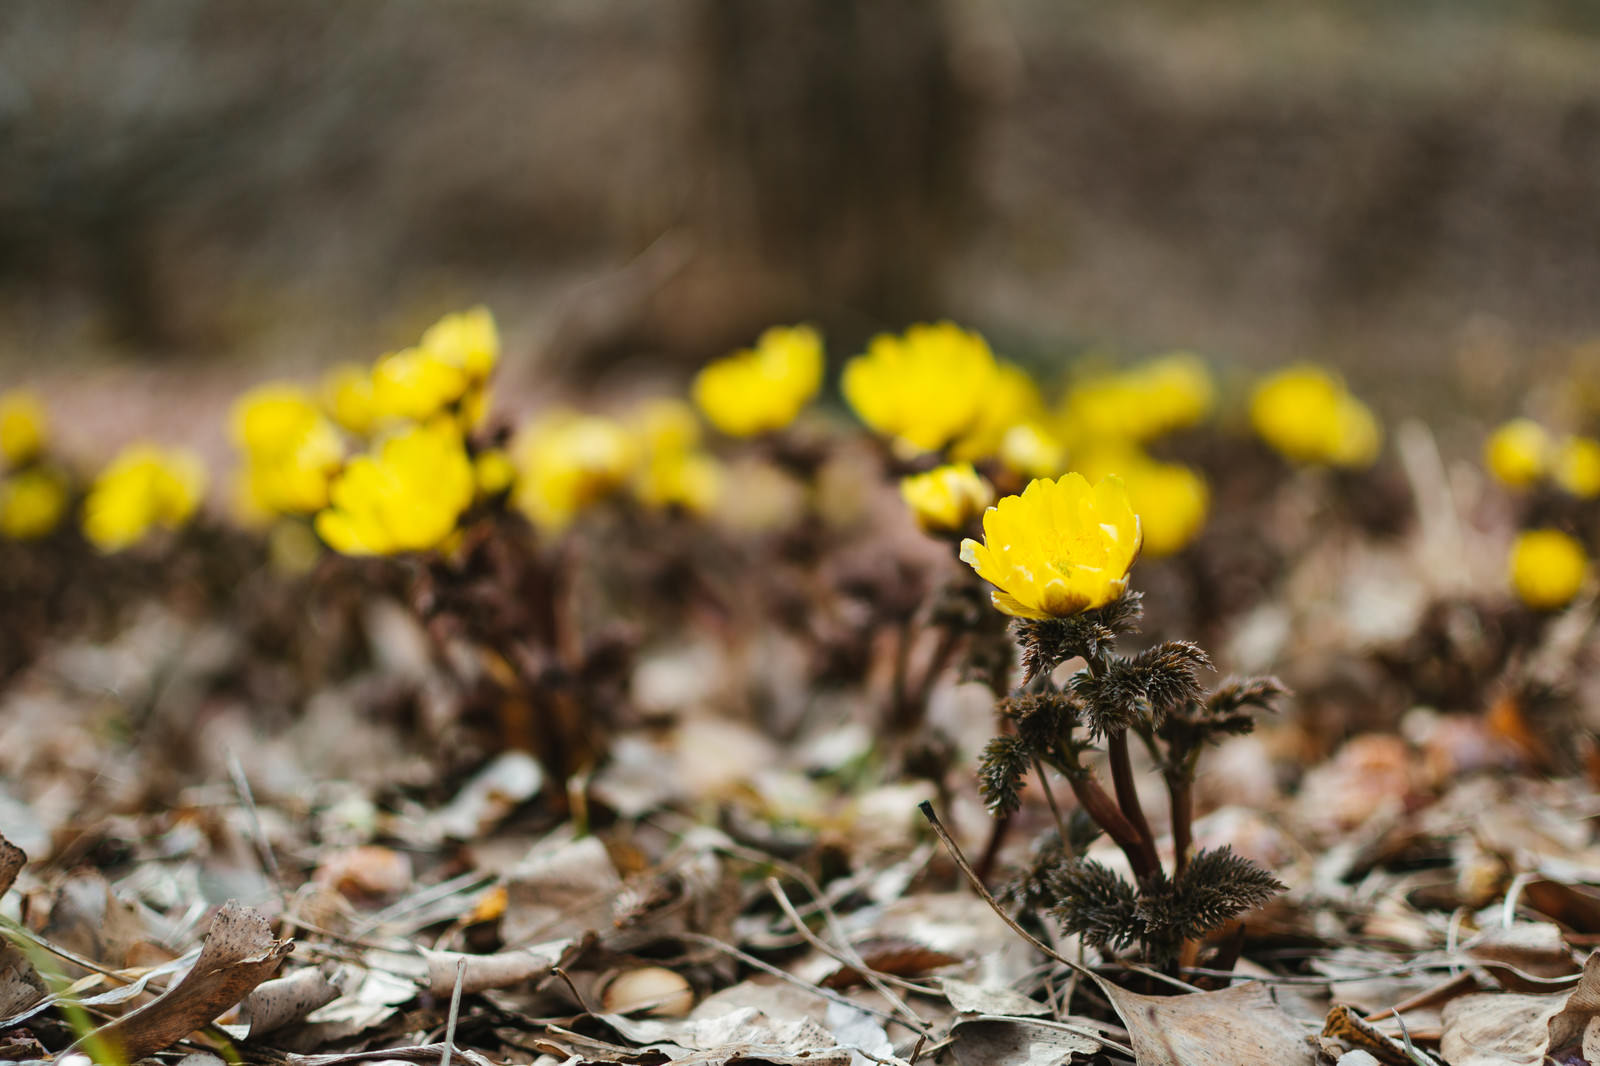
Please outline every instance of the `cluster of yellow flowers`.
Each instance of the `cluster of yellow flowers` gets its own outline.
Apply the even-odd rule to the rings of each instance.
[[[967,464],[991,460],[1021,479],[1053,478],[1071,469],[1092,478],[1119,475],[1144,524],[1146,550],[1155,556],[1179,551],[1202,529],[1210,500],[1204,477],[1189,467],[1152,458],[1143,447],[1160,436],[1200,423],[1214,407],[1215,389],[1208,369],[1196,356],[1178,352],[1123,371],[1086,377],[1069,389],[1052,412],[1036,383],[1022,367],[997,359],[981,336],[947,323],[911,326],[904,334],[875,337],[864,354],[846,364],[842,384],[845,397],[865,424],[890,439],[902,454],[937,452]],[[976,472],[955,464],[902,482],[902,493],[917,522],[928,531],[957,531],[980,512],[992,490],[978,488]]]
[[[166,449],[147,443],[136,443],[125,448],[96,476],[83,503],[83,530],[88,539],[103,552],[117,552],[140,543],[154,528],[179,529],[192,518],[202,498],[207,480],[204,465],[196,455],[180,449]]]
[[[1311,364],[1300,364],[1271,375],[1256,386],[1250,401],[1250,418],[1259,437],[1285,457],[1298,464],[1353,468],[1369,467],[1379,455],[1382,439],[1379,423],[1369,408],[1349,392],[1341,378],[1325,369]]]
[[[1538,422],[1528,418],[1516,418],[1495,429],[1484,442],[1484,463],[1490,473],[1503,484],[1516,489],[1529,488],[1547,479],[1569,494],[1584,499],[1600,498],[1600,440],[1585,436],[1566,436],[1558,441]]]
[[[759,337],[756,346],[707,365],[695,378],[691,390],[695,404],[714,427],[731,437],[749,437],[782,429],[790,425],[821,388],[824,366],[822,336],[811,326],[771,327]]]
[[[45,536],[56,528],[69,506],[70,487],[66,475],[45,460],[45,449],[48,433],[48,420],[42,401],[31,392],[16,390],[0,395],[0,468],[6,472],[0,479],[0,534],[10,539],[27,540]]]

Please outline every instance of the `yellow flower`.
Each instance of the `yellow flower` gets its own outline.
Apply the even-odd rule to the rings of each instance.
[[[636,443],[625,427],[613,419],[570,412],[557,412],[545,417],[521,434],[513,446],[513,457],[520,473],[511,500],[537,527],[552,532],[565,528],[585,508],[624,485],[635,463]]]
[[[482,450],[473,460],[475,480],[479,493],[486,497],[493,497],[505,492],[512,486],[516,477],[516,468],[509,456],[503,449],[496,448]]]
[[[989,390],[979,409],[976,422],[951,448],[950,454],[953,459],[977,461],[995,456],[1001,452],[1008,433],[1020,424],[1043,420],[1045,406],[1037,385],[1030,374],[1019,365],[997,360],[995,373],[991,379]]]
[[[443,362],[461,368],[470,382],[481,383],[487,380],[497,363],[501,351],[497,327],[491,312],[486,307],[480,306],[469,310],[445,315],[424,333],[418,347]]]
[[[1141,443],[1199,423],[1212,411],[1216,391],[1206,364],[1192,353],[1174,353],[1116,373],[1097,375],[1081,381],[1068,391],[1062,402],[1062,425],[1076,441],[1097,442],[1107,438],[1118,438]]]
[[[943,465],[922,474],[901,478],[899,491],[920,527],[928,533],[960,531],[994,501],[993,487],[979,475],[971,463]]]
[[[863,422],[879,434],[893,438],[907,450],[924,452],[941,449],[955,439],[977,426],[1000,369],[988,345],[980,336],[948,322],[912,325],[902,336],[883,334],[872,340],[866,353],[851,360],[844,368],[841,386],[845,398]]]
[[[1561,444],[1554,458],[1552,474],[1558,485],[1566,492],[1584,499],[1591,499],[1600,496],[1600,440],[1588,437],[1569,437]]]
[[[634,496],[646,507],[658,509],[679,509],[698,516],[709,512],[719,499],[724,481],[721,463],[699,449],[700,426],[693,409],[679,399],[659,398],[642,403],[629,419],[641,457],[633,482]]]
[[[712,425],[729,436],[746,437],[781,429],[789,425],[820,388],[824,363],[821,335],[808,325],[769,328],[761,334],[754,349],[746,349],[705,366],[696,377],[691,389],[694,402]]]
[[[164,449],[148,444],[135,444],[124,449],[97,477],[84,501],[83,526],[87,538],[103,552],[115,552],[139,543],[155,525],[174,530],[187,522],[197,507],[205,485],[205,469],[199,458],[185,451]]]
[[[69,491],[66,479],[55,471],[39,466],[33,466],[0,481],[0,536],[18,540],[34,539],[47,535],[56,528],[67,508]]]
[[[307,391],[290,383],[275,383],[254,387],[234,404],[231,429],[234,442],[246,455],[242,481],[242,509],[247,516],[269,517],[282,514],[309,514],[327,505],[329,481],[341,464],[345,449],[337,431]]]
[[[12,467],[20,467],[32,461],[42,450],[46,439],[48,420],[42,401],[31,391],[18,389],[0,394],[0,454]]]
[[[474,470],[455,423],[443,417],[405,430],[380,442],[373,452],[354,457],[331,484],[329,507],[316,514],[315,527],[324,542],[345,555],[381,555],[438,548],[454,533],[460,514],[470,506],[475,492]]]
[[[1511,582],[1519,598],[1530,607],[1539,610],[1553,610],[1563,607],[1572,600],[1585,580],[1588,564],[1583,546],[1573,537],[1553,528],[1524,531],[1517,537],[1511,552],[1509,565]]]
[[[1543,427],[1531,418],[1517,418],[1500,425],[1486,440],[1484,447],[1484,462],[1491,474],[1503,484],[1516,488],[1526,488],[1538,482],[1544,475],[1548,467],[1552,448],[1551,440]]]
[[[1377,458],[1381,443],[1381,430],[1371,411],[1348,392],[1340,378],[1317,366],[1304,363],[1279,372],[1259,384],[1252,395],[1250,410],[1252,423],[1262,439],[1292,462],[1354,468],[1368,466]]]
[[[1129,571],[1141,548],[1141,527],[1121,481],[1111,476],[1092,487],[1082,475],[1073,471],[1054,481],[1042,479],[1031,482],[1020,496],[1006,496],[983,514],[984,543],[969,539],[961,543],[961,559],[998,589],[991,596],[996,608],[1007,614],[1032,620],[1066,616],[1108,604],[1120,597],[1126,589]]]
[[[644,506],[659,509],[680,509],[690,514],[703,515],[711,511],[721,496],[724,481],[722,463],[703,451],[664,451],[648,456],[634,482],[635,495]]]
[[[381,356],[372,370],[372,396],[374,412],[379,420],[424,421],[462,400],[471,386],[471,380],[463,367],[441,358],[435,353],[418,346]]]
[[[1011,426],[1003,437],[998,455],[1001,462],[1006,468],[1031,479],[1056,477],[1065,470],[1066,450],[1061,440],[1042,424],[1030,421]]]
[[[320,389],[323,406],[331,418],[345,430],[362,437],[369,436],[376,426],[378,419],[372,375],[369,369],[358,364],[344,363],[332,367],[323,376]]]
[[[1121,478],[1127,489],[1129,500],[1139,517],[1143,540],[1143,552],[1155,557],[1171,555],[1185,547],[1203,528],[1208,513],[1209,491],[1205,479],[1197,472],[1181,464],[1161,462],[1133,445],[1108,445],[1085,454],[1072,465],[1087,478],[1097,481],[1111,475]]]

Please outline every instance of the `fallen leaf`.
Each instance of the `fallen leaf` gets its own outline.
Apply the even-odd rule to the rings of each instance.
[[[189,973],[163,995],[77,1041],[74,1050],[93,1040],[115,1050],[124,1061],[132,1062],[165,1048],[211,1022],[271,975],[293,948],[293,941],[275,941],[265,916],[230,899],[214,916],[199,956]]]
[[[1544,1050],[1548,1043],[1548,1022],[1561,1010],[1562,1002],[1559,996],[1538,996],[1504,993],[1483,993],[1459,997],[1444,1008],[1440,1054],[1450,1066],[1538,1066],[1544,1059]]]
[[[460,966],[461,990],[464,995],[477,994],[487,990],[505,988],[542,977],[549,973],[572,943],[569,938],[527,948],[483,955],[425,950],[422,954],[428,965],[428,989],[431,995],[448,999],[452,996]]]
[[[291,1022],[298,1021],[337,998],[347,980],[343,972],[330,973],[321,968],[308,968],[285,977],[265,981],[248,994],[240,1005],[240,1022],[245,1028],[245,1038],[252,1038],[281,1028]]]
[[[16,877],[27,861],[27,853],[0,834],[0,895],[4,895],[14,882]]]
[[[961,1021],[951,1029],[953,1055],[961,1066],[1061,1066],[1071,1061],[1073,1055],[1090,1055],[1100,1050],[1103,1044],[1090,1036],[1036,1019],[985,1016]]]
[[[1164,997],[1135,994],[1103,980],[1098,983],[1125,1024],[1140,1066],[1315,1066],[1316,1054],[1302,1029],[1276,1003],[1263,983],[1250,982],[1215,991]]]
[[[988,1015],[1011,1016],[1045,1015],[1050,1013],[1049,1006],[1006,987],[993,987],[980,985],[945,976],[940,982],[941,989],[953,1007],[960,1012]]]

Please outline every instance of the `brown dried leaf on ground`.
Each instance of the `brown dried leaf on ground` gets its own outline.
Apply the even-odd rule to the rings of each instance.
[[[1102,980],[1099,985],[1125,1023],[1139,1066],[1314,1066],[1318,1058],[1301,1027],[1279,1007],[1264,984],[1251,982],[1216,991],[1162,997],[1136,994]]]
[[[262,914],[229,900],[214,917],[201,952],[193,968],[178,984],[150,1003],[96,1030],[73,1046],[77,1050],[93,1039],[115,1050],[124,1061],[135,1061],[170,1045],[211,1022],[269,977],[293,948],[293,942],[273,939],[268,921]]]
[[[1570,994],[1532,995],[1488,993],[1461,997],[1445,1007],[1441,1053],[1450,1066],[1535,1066],[1551,1058],[1561,1062],[1600,1061],[1600,951],[1588,957],[1580,981]]]
[[[15,881],[16,877],[27,861],[27,853],[0,834],[0,895],[4,895]]]
[[[434,996],[448,998],[453,994],[459,971],[462,995],[473,995],[488,990],[505,988],[543,977],[558,963],[573,941],[565,939],[523,949],[480,955],[424,950],[423,955],[428,964],[428,991]]]
[[[295,1022],[336,999],[349,979],[344,972],[319,967],[305,969],[281,978],[265,981],[248,994],[240,1005],[239,1017],[247,1038],[253,1038]]]

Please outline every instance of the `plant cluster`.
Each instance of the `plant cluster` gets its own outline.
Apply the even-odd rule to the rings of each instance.
[[[1201,751],[1218,738],[1250,731],[1255,711],[1269,709],[1283,687],[1273,678],[1231,681],[1208,693],[1199,678],[1211,661],[1199,647],[1186,641],[1165,641],[1130,657],[1116,654],[1117,639],[1135,629],[1142,614],[1141,596],[1127,590],[1128,573],[1140,549],[1139,522],[1119,481],[1109,478],[1093,486],[1076,473],[1054,481],[1034,481],[1020,496],[1003,499],[984,516],[984,542],[964,541],[961,557],[994,586],[994,607],[1016,618],[1013,629],[1024,660],[1024,683],[999,706],[1010,730],[990,742],[983,755],[979,785],[991,813],[1002,816],[1018,808],[1028,775],[1035,775],[1058,819],[1058,839],[1018,892],[1023,898],[1046,906],[1063,927],[1092,946],[1119,951],[1137,943],[1146,957],[1163,966],[1192,958],[1201,938],[1284,888],[1275,877],[1229,849],[1194,852],[1192,788]],[[1169,801],[1174,858],[1170,872],[1161,862],[1157,839],[1136,789],[1131,745],[1141,743],[1162,775]],[[1081,811],[1116,844],[1129,864],[1131,881],[1083,854],[1084,832],[1073,832],[1049,792],[1047,770],[1064,777]],[[1110,793],[1100,782],[1089,759],[1102,751],[1112,780]],[[1084,664],[1061,685],[1052,678],[1057,667],[1074,659]]]

